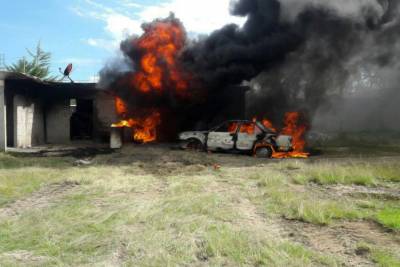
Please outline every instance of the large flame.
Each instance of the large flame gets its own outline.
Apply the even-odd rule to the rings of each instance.
[[[187,89],[188,85],[177,63],[177,58],[178,54],[184,46],[186,38],[185,32],[181,24],[174,20],[165,20],[161,21],[157,21],[144,27],[144,34],[138,39],[134,41],[134,44],[143,54],[140,61],[139,71],[135,73],[133,80],[134,87],[145,93],[152,91],[160,91],[164,88],[174,88],[177,93],[181,93]]]
[[[137,142],[143,143],[154,142],[157,138],[157,126],[161,123],[160,114],[158,111],[153,111],[149,113],[149,115],[142,118],[126,118],[128,112],[128,108],[125,102],[119,97],[115,97],[115,106],[117,114],[123,119],[120,122],[112,124],[111,127],[120,128],[130,128],[132,132],[132,139]]]
[[[286,112],[284,122],[284,128],[279,132],[283,135],[288,135],[292,136],[293,140],[292,139],[293,150],[289,152],[273,152],[273,158],[306,158],[310,155],[304,151],[306,143],[305,138],[305,134],[308,128],[306,124],[301,124],[301,114],[298,112]],[[267,127],[275,131],[277,130],[270,121],[265,119],[261,122]]]
[[[284,135],[288,135],[292,136],[293,140],[292,139],[293,150],[289,152],[277,152],[275,150],[272,156],[274,158],[306,158],[310,155],[304,151],[306,143],[305,138],[305,134],[308,128],[306,124],[301,124],[301,114],[298,112],[289,112],[285,114],[284,126],[280,132],[280,134]],[[255,128],[253,123],[243,123],[238,131],[241,133],[245,133],[251,135],[255,134]],[[270,120],[264,118],[261,122],[264,126],[274,132],[278,132]],[[228,125],[228,132],[235,133],[238,127],[238,123],[233,122]],[[253,122],[257,122],[257,118],[253,118]]]
[[[137,95],[153,97],[153,94],[161,94],[168,97],[172,95],[179,96],[186,100],[187,96],[192,96],[188,94],[189,82],[192,82],[190,74],[181,70],[178,59],[179,55],[186,42],[186,34],[182,24],[172,16],[166,19],[157,20],[152,23],[143,25],[144,32],[142,36],[133,39],[130,44],[132,47],[132,61],[135,62],[135,71],[131,76],[127,76],[126,93],[132,95],[134,100]],[[153,107],[138,109],[135,105],[133,110],[121,97],[115,96],[115,108],[120,120],[119,122],[112,125],[112,127],[122,127],[131,129],[133,141],[148,143],[157,140],[157,129],[161,122],[161,108],[155,105]],[[305,142],[303,137],[308,127],[300,125],[300,113],[296,112],[288,112],[285,117],[285,125],[280,133],[293,136],[293,141],[294,151],[286,153],[275,152],[273,157],[277,158],[292,157],[307,157],[308,153],[304,153]],[[239,130],[243,133],[254,134],[254,126],[243,124]],[[269,120],[265,119],[261,122],[272,131],[278,132]],[[231,125],[231,131],[235,131],[238,125]]]
[[[184,96],[188,85],[187,81],[188,75],[183,73],[178,65],[177,60],[178,55],[185,43],[186,35],[182,25],[179,21],[171,17],[164,20],[158,20],[150,24],[143,25],[144,34],[140,37],[133,40],[131,44],[134,48],[140,54],[136,68],[137,70],[130,79],[130,83],[127,89],[132,94],[138,93],[145,94],[156,92],[160,93],[167,90],[179,96]],[[161,122],[161,113],[155,109],[131,111],[126,103],[119,97],[115,97],[115,105],[116,111],[121,121],[112,125],[112,127],[124,127],[132,129],[132,137],[134,141],[146,143],[157,140],[157,128]]]
[[[291,135],[293,138],[293,150],[296,152],[300,152],[304,151],[304,150],[306,143],[304,136],[307,130],[307,126],[303,124],[304,125],[299,125],[300,119],[300,113],[298,112],[288,112],[285,116],[285,126],[282,130],[281,133],[285,135]]]

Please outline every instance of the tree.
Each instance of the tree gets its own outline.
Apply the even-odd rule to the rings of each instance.
[[[42,43],[38,42],[35,53],[34,53],[27,49],[28,54],[32,59],[29,61],[24,57],[10,66],[5,67],[9,71],[22,73],[42,79],[54,80],[58,78],[54,76],[50,76],[50,69],[51,53],[45,51],[41,48],[41,44]]]

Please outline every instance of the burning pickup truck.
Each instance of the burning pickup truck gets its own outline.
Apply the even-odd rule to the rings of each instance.
[[[236,151],[253,154],[262,158],[269,158],[273,157],[274,153],[285,153],[293,150],[292,141],[292,136],[286,135],[279,135],[273,130],[265,126],[260,121],[238,120],[227,121],[208,131],[190,131],[181,133],[179,136],[181,143],[181,148],[186,149],[204,149],[210,151]]]

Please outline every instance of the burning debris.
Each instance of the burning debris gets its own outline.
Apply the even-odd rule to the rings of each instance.
[[[100,84],[115,93],[116,109],[121,121],[115,123],[112,127],[126,127],[132,130],[132,139],[138,142],[160,141],[162,138],[172,140],[178,132],[200,125],[207,128],[219,114],[219,109],[208,110],[206,103],[218,103],[221,108],[231,101],[230,97],[217,98],[215,92],[240,84],[244,81],[250,81],[251,89],[247,101],[247,116],[272,119],[262,121],[265,127],[293,137],[293,151],[285,154],[275,153],[274,157],[305,157],[304,149],[305,145],[304,137],[317,110],[354,83],[348,81],[357,71],[368,77],[377,67],[397,65],[398,46],[394,45],[398,36],[399,4],[391,0],[352,1],[352,5],[343,0],[325,1],[303,0],[239,0],[233,2],[232,14],[248,18],[243,27],[231,24],[195,40],[188,40],[182,23],[172,15],[165,19],[159,19],[143,25],[144,35],[134,36],[122,42],[121,49],[125,57],[123,64],[129,68],[120,72],[119,68],[107,67],[102,71]]]
[[[118,97],[115,97],[115,108],[117,113],[122,119],[120,122],[112,124],[112,128],[129,128],[133,131],[131,136],[133,141],[140,143],[145,143],[152,142],[157,140],[157,127],[160,123],[160,113],[156,111],[152,112],[151,114],[144,118],[139,118],[137,119],[128,117],[128,108],[122,99]]]
[[[285,125],[280,134],[269,126],[273,126],[266,118],[259,122],[256,117],[251,121],[245,120],[227,121],[207,131],[187,131],[179,134],[179,138],[181,142],[181,148],[212,151],[224,151],[248,153],[263,158],[307,158],[309,153],[304,152],[305,146],[305,134],[307,127],[301,124],[301,114],[297,112],[287,112],[285,118]]]
[[[127,54],[132,60],[136,71],[129,73],[122,77],[115,93],[122,96],[115,96],[115,105],[117,113],[122,120],[111,127],[123,127],[132,129],[132,137],[134,141],[142,143],[152,142],[157,140],[157,128],[161,123],[160,103],[166,98],[185,98],[188,88],[187,75],[182,72],[177,61],[177,56],[179,52],[183,47],[186,40],[186,36],[183,26],[172,16],[164,20],[158,20],[150,24],[143,25],[144,34],[140,37],[126,41],[123,45]],[[135,104],[131,106],[127,105],[123,97],[129,100],[134,99]]]
[[[309,155],[309,153],[305,152],[306,141],[305,140],[305,135],[308,129],[307,124],[301,121],[302,118],[300,112],[289,112],[285,114],[284,124],[284,128],[279,132],[283,135],[288,135],[292,137],[292,147],[293,147],[292,151],[283,153],[281,152],[274,153],[273,156],[275,158],[287,158],[291,157],[296,158],[307,158]],[[271,124],[268,120],[264,119],[263,122],[264,126],[271,128]],[[276,130],[272,126],[272,129]]]
[[[121,46],[126,55],[130,58],[135,70],[127,73],[118,79],[112,90],[115,92],[115,104],[117,113],[122,120],[111,127],[124,127],[132,129],[132,137],[134,141],[146,143],[156,141],[158,128],[162,123],[162,111],[173,106],[176,102],[183,101],[189,97],[188,91],[188,83],[190,76],[182,71],[178,59],[178,54],[184,46],[186,41],[186,34],[181,23],[172,16],[163,20],[158,20],[152,23],[143,25],[144,34],[140,37],[135,37],[124,42]]]
[[[127,120],[123,120],[118,123],[112,124],[111,128],[112,127],[117,128],[132,128],[132,139],[139,143],[145,143],[152,142],[157,140],[157,127],[160,122],[160,113],[155,112],[144,119],[133,119],[131,118]]]

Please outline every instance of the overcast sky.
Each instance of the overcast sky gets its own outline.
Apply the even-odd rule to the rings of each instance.
[[[0,32],[1,36],[0,53],[5,55],[5,63],[9,64],[26,55],[26,48],[34,49],[38,41],[41,41],[43,49],[52,53],[53,58],[52,71],[57,74],[59,66],[63,68],[70,62],[74,64],[74,70],[72,77],[78,80],[89,80],[96,75],[106,61],[116,55],[119,43],[123,39],[128,35],[141,33],[140,25],[144,22],[151,21],[155,18],[168,16],[171,11],[183,22],[189,35],[206,34],[228,23],[235,23],[239,24],[243,23],[243,18],[232,17],[229,13],[230,0],[110,0],[40,0],[34,1],[28,0],[3,1],[0,11]]]

